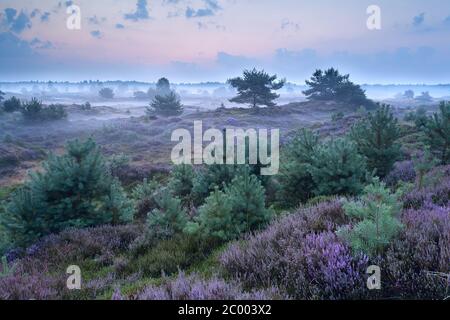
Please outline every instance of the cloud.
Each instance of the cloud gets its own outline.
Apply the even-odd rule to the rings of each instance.
[[[1,54],[0,65],[0,74],[2,75],[2,79],[6,79],[9,77],[19,77],[25,74],[31,75],[39,73],[39,69],[42,65],[49,66],[45,63],[51,63],[48,61],[44,61],[44,58],[40,54],[36,53],[30,42],[21,39],[15,34],[9,31],[7,32],[0,33],[0,50]]]
[[[217,11],[218,10],[223,9],[219,6],[218,1],[214,0],[204,0],[205,4],[210,8],[213,10]]]
[[[185,16],[188,18],[203,17],[209,16],[213,16],[214,15],[214,11],[208,8],[201,9],[195,10],[190,7],[189,6],[186,10]]]
[[[40,10],[39,9],[35,9],[31,12],[30,17],[30,18],[34,18],[38,15],[40,14]]]
[[[2,19],[0,24],[8,29],[8,30],[18,34],[22,32],[26,29],[30,29],[32,25],[31,21],[28,15],[22,10],[18,13],[16,9],[12,8],[6,8],[2,15]]]
[[[33,39],[30,43],[31,47],[35,48],[36,49],[53,49],[54,47],[53,43],[49,41],[43,41],[37,38],[33,38]]]
[[[88,22],[91,24],[95,25],[99,25],[107,20],[106,19],[105,17],[99,18],[95,15],[93,16],[88,18]]]
[[[49,12],[44,12],[41,16],[41,22],[45,22],[49,21],[49,20],[51,13]]]
[[[420,14],[414,17],[413,20],[413,26],[415,27],[419,27],[424,24],[425,18],[425,13],[420,13]]]
[[[197,18],[210,16],[214,16],[216,12],[222,9],[216,0],[203,0],[205,6],[204,8],[194,9],[193,8],[188,6],[185,13],[186,18]]]
[[[300,24],[295,22],[293,22],[287,19],[283,19],[280,26],[281,30],[286,30],[299,31],[300,29]]]
[[[47,11],[42,13],[40,9],[34,8],[36,9],[33,9],[29,16],[30,19],[33,19],[39,17],[41,22],[48,22],[51,14],[52,13],[48,12]]]
[[[26,41],[19,38],[11,32],[2,32],[0,35],[0,52],[2,53],[2,57],[1,61],[8,61],[12,58],[30,58],[34,57],[34,53],[30,44]]]
[[[101,39],[103,36],[103,35],[99,30],[95,30],[90,32],[91,36],[97,39]]]
[[[216,22],[212,21],[205,22],[199,21],[197,21],[197,27],[199,30],[214,29],[218,31],[225,31],[226,29],[227,28],[223,25],[217,24]]]
[[[132,13],[129,13],[124,15],[124,19],[129,20],[136,21],[141,20],[145,20],[150,18],[149,16],[149,12],[147,8],[147,0],[138,0],[136,6],[136,11]]]
[[[123,24],[119,23],[118,22],[115,26],[116,29],[125,29],[125,26]]]

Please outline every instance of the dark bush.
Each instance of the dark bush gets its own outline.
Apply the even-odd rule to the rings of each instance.
[[[99,92],[99,96],[105,99],[113,99],[114,97],[114,91],[110,88],[102,88]]]
[[[18,111],[20,110],[22,105],[20,100],[14,96],[9,99],[5,100],[3,103],[3,110],[6,112],[13,112]]]
[[[63,105],[51,105],[44,107],[41,102],[34,98],[31,101],[24,103],[21,109],[22,114],[25,120],[30,121],[41,121],[58,120],[63,119],[67,117],[67,113],[65,110]]]
[[[51,155],[47,161],[43,163],[44,170],[31,174],[29,180],[13,194],[6,207],[5,213],[0,216],[0,222],[8,232],[12,241],[18,246],[28,245],[43,236],[58,232],[71,227],[79,228],[110,223],[129,222],[133,217],[133,209],[132,204],[126,197],[120,184],[108,173],[106,163],[94,141],[90,139],[81,143],[77,140],[67,143],[66,153],[60,156]]]
[[[168,95],[157,95],[153,100],[149,108],[147,108],[147,114],[150,116],[154,115],[173,116],[179,115],[183,113],[183,107],[178,97],[175,92],[171,91]]]

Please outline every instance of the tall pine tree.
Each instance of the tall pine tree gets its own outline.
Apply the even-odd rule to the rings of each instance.
[[[400,155],[400,146],[396,141],[399,136],[399,130],[398,121],[394,116],[391,110],[390,106],[382,104],[374,113],[369,113],[366,118],[353,126],[351,130],[350,137],[356,144],[359,152],[367,158],[367,166],[370,171],[375,170],[378,176],[383,177],[389,173],[393,165]]]
[[[282,207],[294,207],[300,203],[305,201],[312,197],[313,191],[315,185],[310,172],[310,167],[314,153],[319,145],[319,136],[308,130],[302,129],[295,137],[291,143],[287,146],[285,154],[285,159],[283,159],[279,176],[277,178],[280,184],[280,187],[277,196]]]
[[[285,80],[276,81],[277,77],[276,75],[270,75],[263,71],[258,71],[254,68],[253,70],[244,70],[243,77],[232,78],[227,81],[231,86],[237,89],[238,95],[230,100],[230,102],[243,103],[247,103],[252,107],[256,109],[259,106],[264,105],[270,107],[275,106],[274,100],[280,96],[272,91],[281,89],[285,85]]]
[[[440,159],[443,164],[450,164],[450,102],[441,102],[440,107],[440,112],[435,114],[427,121],[425,125],[426,141],[430,148],[433,153]]]

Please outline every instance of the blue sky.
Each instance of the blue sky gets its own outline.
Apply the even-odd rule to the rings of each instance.
[[[302,83],[316,68],[337,67],[360,83],[450,83],[450,0],[314,0],[85,0],[71,1],[49,0],[1,0],[0,5],[0,81],[39,80],[131,80],[152,81],[165,75],[175,82],[223,81],[239,73],[244,68],[258,67],[277,74],[293,82]],[[369,5],[378,5],[381,10],[381,30],[370,30],[365,26],[368,15],[366,10]],[[79,6],[81,13],[81,30],[70,30],[66,27],[67,9],[72,4]]]

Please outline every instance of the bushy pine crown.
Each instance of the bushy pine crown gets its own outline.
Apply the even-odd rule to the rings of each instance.
[[[349,242],[354,251],[359,252],[363,252],[369,256],[373,256],[381,253],[383,249],[388,245],[402,227],[402,225],[398,218],[401,208],[401,204],[398,200],[398,195],[391,193],[387,187],[376,178],[373,183],[365,187],[363,196],[359,200],[346,202],[344,205],[345,214],[356,222],[351,228],[345,227],[338,230],[338,234]]]
[[[399,136],[399,130],[398,121],[394,116],[389,105],[379,105],[379,108],[373,113],[369,113],[366,118],[353,126],[351,130],[350,137],[357,144],[358,152],[366,157],[367,162],[367,166],[370,171],[376,170],[376,174],[381,177],[386,176],[391,170],[393,165],[400,155],[400,146],[396,141]]]
[[[126,197],[118,181],[111,177],[105,161],[93,140],[89,139],[83,143],[77,140],[67,143],[66,154],[59,156],[51,155],[43,165],[43,171],[31,174],[30,179],[24,186],[14,193],[11,200],[7,205],[5,214],[0,217],[2,223],[10,233],[13,241],[18,245],[26,245],[42,236],[71,227],[83,227],[109,223],[115,223],[131,221],[133,213],[133,205]]]
[[[435,113],[426,123],[425,125],[426,141],[435,155],[440,159],[443,164],[450,164],[450,102],[441,102],[440,107],[439,113]]]
[[[337,139],[321,145],[314,154],[310,168],[310,172],[315,185],[314,193],[317,195],[352,195],[359,194],[366,179],[366,164],[364,158],[357,153],[356,145],[347,139]]]

